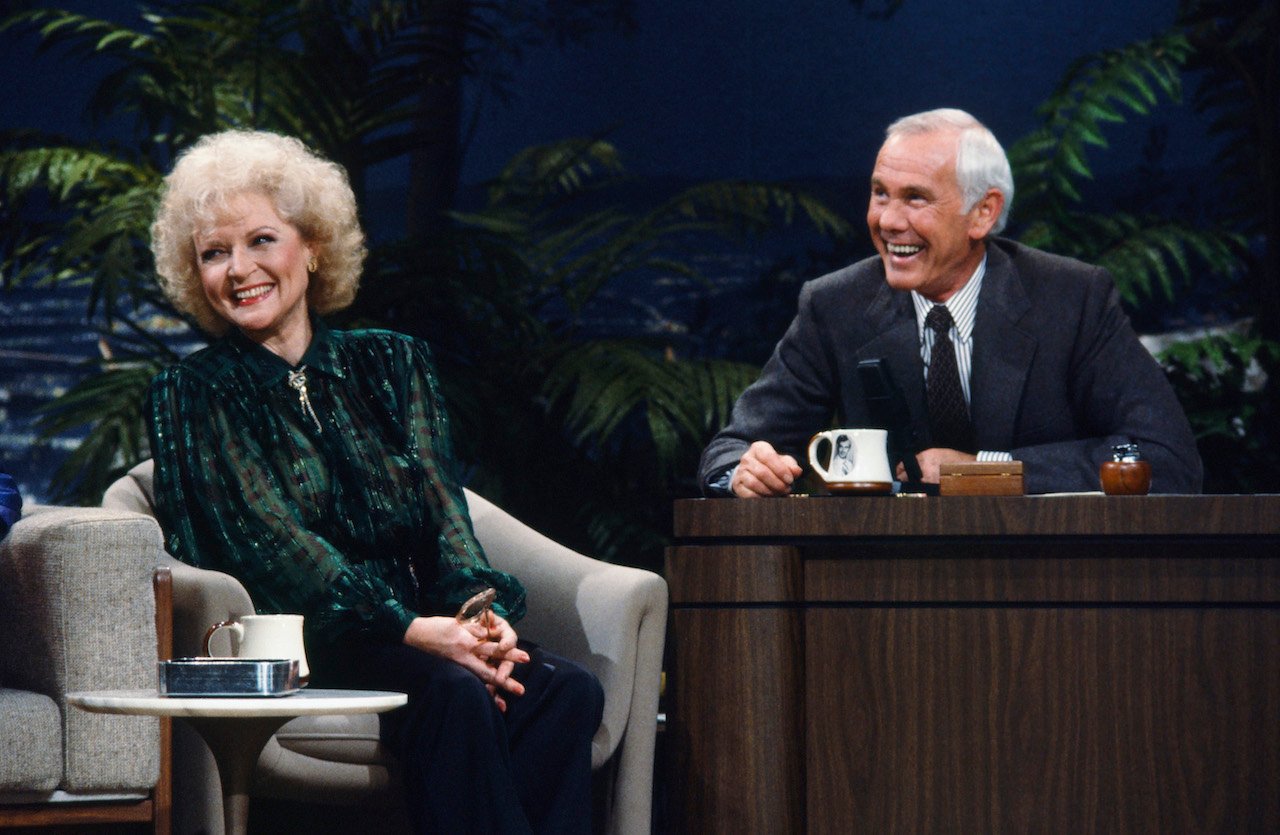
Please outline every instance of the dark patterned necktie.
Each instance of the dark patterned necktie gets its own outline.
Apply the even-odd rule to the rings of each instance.
[[[934,333],[927,382],[927,396],[932,445],[936,447],[972,451],[973,443],[972,432],[967,405],[964,398],[955,357],[954,347],[949,334],[954,320],[945,305],[938,304],[931,307],[924,322]]]

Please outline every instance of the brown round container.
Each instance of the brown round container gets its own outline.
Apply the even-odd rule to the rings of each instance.
[[[1100,470],[1101,488],[1106,495],[1145,495],[1149,492],[1151,484],[1151,470],[1150,463],[1144,460],[1132,460],[1116,461],[1104,461]]]

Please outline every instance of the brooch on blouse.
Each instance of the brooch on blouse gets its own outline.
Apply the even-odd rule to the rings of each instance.
[[[298,392],[299,400],[303,412],[311,418],[319,431],[323,431],[317,415],[312,406],[308,396],[306,374],[306,366],[302,366],[298,370],[288,372],[288,384]]]

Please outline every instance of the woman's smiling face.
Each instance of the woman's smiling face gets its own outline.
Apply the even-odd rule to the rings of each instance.
[[[215,311],[251,339],[274,350],[273,345],[287,344],[301,334],[310,334],[306,295],[309,284],[308,262],[313,254],[296,227],[279,216],[272,200],[263,194],[249,191],[229,200],[228,211],[209,229],[199,230],[193,235],[198,269],[205,296]]]

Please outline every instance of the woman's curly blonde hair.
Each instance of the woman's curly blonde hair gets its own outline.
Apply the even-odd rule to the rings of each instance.
[[[165,179],[156,218],[152,226],[152,249],[163,292],[178,309],[193,316],[201,328],[215,336],[223,333],[231,326],[209,303],[201,285],[193,236],[197,231],[206,232],[227,215],[231,201],[245,193],[259,193],[270,199],[280,217],[293,225],[316,256],[317,268],[308,281],[307,301],[310,310],[322,315],[346,308],[355,297],[366,252],[353,194],[344,168],[313,153],[299,139],[261,131],[231,130],[204,136],[179,156],[172,171]]]

